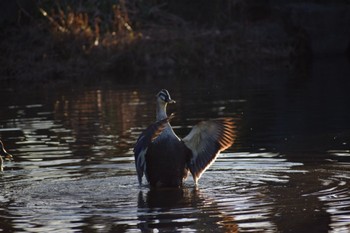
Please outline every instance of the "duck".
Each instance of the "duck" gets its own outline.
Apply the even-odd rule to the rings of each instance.
[[[177,103],[171,97],[167,89],[163,89],[156,94],[156,122],[151,124],[141,133],[136,142],[134,148],[135,165],[139,184],[141,187],[143,175],[151,187],[182,187],[184,182],[191,172],[195,186],[198,187],[198,181],[202,175],[216,159],[220,152],[228,148],[233,144],[235,137],[234,129],[235,129],[233,118],[229,117],[219,118],[200,122],[193,127],[187,136],[181,138],[175,134],[170,122],[174,117],[174,113],[168,116],[166,109],[168,104]]]
[[[4,158],[6,160],[12,160],[13,158],[11,154],[10,154],[6,151],[3,143],[1,139],[0,141],[0,170],[2,173],[3,169],[3,162]]]

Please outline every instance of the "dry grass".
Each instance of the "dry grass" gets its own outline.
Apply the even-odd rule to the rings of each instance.
[[[86,12],[75,9],[68,5],[63,10],[60,6],[47,10],[40,7],[39,9],[43,16],[48,19],[52,26],[51,30],[55,37],[59,38],[66,37],[73,38],[81,43],[83,51],[88,51],[94,47],[99,46],[108,47],[131,43],[136,39],[141,36],[140,34],[135,32],[132,26],[131,20],[129,18],[128,11],[126,7],[125,0],[121,0],[118,4],[114,4],[107,15],[102,16],[98,14],[98,8],[93,12]]]
[[[218,77],[232,73],[243,63],[259,65],[261,60],[287,60],[292,50],[290,40],[278,23],[272,22],[254,27],[250,25],[232,24],[225,29],[200,27],[162,9],[161,5],[155,5],[149,8],[146,13],[141,11],[134,1],[121,0],[103,10],[96,7],[84,8],[80,6],[52,4],[48,6],[44,4],[39,5],[38,11],[43,17],[32,24],[18,28],[11,28],[7,29],[9,39],[0,41],[0,48],[3,55],[0,59],[0,79],[16,79],[30,81],[84,80],[99,79],[108,76],[119,80],[145,77],[149,79],[165,77]],[[270,32],[278,30],[283,37],[270,36]],[[148,15],[147,19],[140,15]]]

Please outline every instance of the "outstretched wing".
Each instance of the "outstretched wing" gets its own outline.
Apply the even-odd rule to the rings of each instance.
[[[139,137],[134,147],[135,164],[137,172],[139,184],[141,185],[142,183],[142,178],[144,173],[146,169],[146,163],[145,156],[147,152],[148,147],[160,134],[166,126],[167,123],[172,119],[174,115],[172,113],[172,115],[149,126],[146,129]]]
[[[198,180],[202,174],[211,164],[215,160],[217,156],[221,151],[226,149],[231,146],[234,140],[235,136],[234,131],[235,127],[232,118],[221,118],[219,119],[205,121],[201,122],[194,126],[190,132],[183,140],[185,144],[192,152],[192,157],[188,165],[188,166],[196,184]]]

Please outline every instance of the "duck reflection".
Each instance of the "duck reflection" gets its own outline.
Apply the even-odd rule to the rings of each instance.
[[[217,232],[238,232],[238,226],[235,222],[233,217],[221,212],[219,207],[214,200],[204,197],[198,189],[176,188],[167,189],[151,189],[145,195],[141,190],[138,195],[138,218],[140,222],[137,227],[143,232],[150,232],[154,230],[173,232],[180,232],[186,230],[203,230]]]

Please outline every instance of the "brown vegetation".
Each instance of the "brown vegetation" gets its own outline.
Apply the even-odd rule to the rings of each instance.
[[[288,60],[294,49],[292,40],[284,29],[282,24],[269,16],[257,22],[253,21],[240,21],[230,20],[226,26],[205,25],[190,21],[168,11],[164,10],[164,6],[152,0],[153,5],[139,6],[137,1],[102,1],[110,4],[102,6],[91,0],[86,1],[86,5],[90,3],[90,7],[79,5],[48,4],[43,0],[36,6],[37,16],[31,16],[30,23],[7,27],[0,43],[0,49],[2,54],[0,62],[0,78],[4,80],[11,80],[15,79],[32,81],[39,80],[100,79],[108,74],[115,79],[123,79],[130,77],[143,77],[154,78],[168,76],[184,77],[193,76],[220,76],[231,72],[237,64],[246,63],[258,63],[262,60]]]

